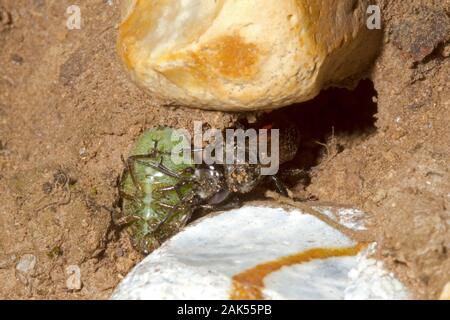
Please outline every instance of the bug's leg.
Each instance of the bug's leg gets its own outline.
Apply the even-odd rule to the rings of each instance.
[[[169,154],[166,152],[164,152],[158,149],[158,146],[159,140],[152,139],[153,145],[153,147],[149,149],[148,153],[149,157],[155,158],[157,155],[164,154]]]
[[[153,147],[149,153],[153,155],[151,156],[156,156],[158,152],[157,146],[158,147],[159,140],[152,140],[154,144]]]
[[[122,156],[122,153],[120,157],[122,162],[125,167],[127,166],[126,160],[125,159],[123,155]]]
[[[181,192],[180,185],[176,184],[177,185],[166,187],[164,187],[157,190],[158,192],[171,191],[175,191],[180,201],[181,200],[183,199],[183,196]]]
[[[121,200],[123,199],[134,202],[135,201],[141,201],[140,198],[134,195],[132,195],[123,191],[119,188],[119,197]],[[122,217],[117,220],[119,221],[129,218],[130,216],[127,216],[126,217]],[[135,216],[131,216],[132,217],[137,218],[135,217],[139,218],[141,217]],[[121,205],[122,207],[123,203],[123,201]]]
[[[153,202],[157,205],[158,205],[164,208],[173,210],[177,209],[177,207],[173,205],[168,204],[158,201]]]
[[[140,216],[125,216],[123,217],[122,217],[113,221],[115,226],[116,226],[120,228],[135,222],[143,218],[139,217]]]
[[[143,218],[137,215],[128,215],[126,216],[122,216],[118,218],[113,216],[113,224],[120,228],[135,222],[139,220],[142,220]],[[127,196],[129,196],[128,194]]]
[[[118,193],[119,199],[125,199],[130,201],[134,201],[137,199],[136,195],[132,195],[127,193],[128,192],[123,191],[123,185],[126,177],[129,172],[130,175],[133,183],[138,190],[142,192],[139,187],[140,187],[140,185],[136,183],[136,179],[133,164],[128,164],[122,157],[122,161],[123,161],[125,165],[125,169],[121,176],[118,179],[118,183],[117,181],[118,187]],[[130,172],[130,168],[132,169]]]
[[[171,219],[174,215],[177,210],[181,208],[178,208],[180,207],[167,204],[160,202],[155,202],[156,204],[168,209],[171,209],[170,213],[161,221],[155,229],[155,232],[159,231],[159,230],[162,226],[164,224]]]
[[[274,175],[268,177],[274,182],[274,183],[278,193],[282,194],[283,196],[288,197],[289,195],[288,191],[286,187],[278,176]]]
[[[155,232],[158,232],[163,225],[170,219],[171,219],[174,214],[172,211],[163,221],[159,223],[157,227],[155,228]],[[192,215],[193,214],[189,213],[183,219],[182,217],[181,226],[183,226],[188,222]]]
[[[153,157],[149,155],[135,155],[128,158],[140,164],[151,168],[169,176],[174,178],[181,179],[182,177],[177,173],[171,170],[164,166],[162,162],[163,158],[161,156],[160,162],[157,164],[147,161],[148,160],[154,160],[154,157]]]
[[[185,216],[182,221],[182,223],[181,221],[182,225],[184,225],[189,221],[192,216],[192,212],[186,215]]]
[[[158,155],[171,155],[171,153],[166,151],[159,150],[158,147],[159,140],[153,139],[152,142],[154,143],[152,148],[149,149],[148,153],[150,157],[155,157]]]
[[[143,193],[142,187],[141,186],[136,176],[135,165],[136,161],[135,156],[132,156],[128,158],[126,162],[127,166],[127,169],[129,173],[133,183],[136,188],[142,193]]]
[[[129,166],[127,162],[124,158],[122,154],[120,157],[123,164],[124,168],[123,172],[117,177],[116,182],[117,185],[119,189],[119,194],[121,190],[121,188],[122,188],[126,178],[127,174],[129,174],[130,170],[129,171]]]
[[[156,191],[179,191],[179,189],[178,185],[173,185],[175,186],[170,186],[158,188]]]
[[[159,192],[170,191],[174,191],[176,192],[179,199],[179,200],[183,201],[186,197],[182,195],[181,188],[182,187],[190,183],[192,183],[190,180],[186,179],[187,180],[183,180],[176,184],[175,185],[158,188],[154,191]]]
[[[129,193],[123,192],[120,188],[119,191],[119,197],[127,200],[132,201],[136,200],[137,197],[133,195],[127,194]]]

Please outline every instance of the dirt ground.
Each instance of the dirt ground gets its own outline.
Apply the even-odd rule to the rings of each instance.
[[[0,0],[0,299],[107,299],[115,286],[142,257],[131,247],[126,234],[113,226],[110,213],[117,198],[116,180],[122,169],[121,155],[126,155],[138,135],[149,126],[160,125],[191,128],[193,120],[201,120],[217,128],[229,126],[241,115],[168,107],[141,91],[129,79],[115,53],[115,39],[119,16],[118,1],[94,0],[79,1],[82,15],[81,30],[67,30],[65,11],[72,1],[58,0]],[[413,292],[416,298],[437,298],[450,277],[450,127],[450,0],[380,0],[384,23],[383,47],[371,73],[371,80],[363,81],[355,92],[331,90],[312,102],[287,108],[277,113],[292,113],[303,119],[304,151],[297,156],[298,163],[309,169],[310,180],[306,188],[303,183],[293,189],[297,194],[325,201],[355,205],[370,213],[374,222],[370,229],[378,243],[378,256]],[[71,265],[80,266],[83,285],[79,292],[66,289],[66,268]],[[24,275],[16,271],[17,262],[28,253],[36,258],[36,265]]]

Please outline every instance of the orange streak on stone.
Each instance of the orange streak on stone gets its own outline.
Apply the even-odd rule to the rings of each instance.
[[[264,289],[264,279],[270,274],[284,267],[309,262],[313,260],[330,258],[334,257],[353,256],[359,253],[367,244],[358,244],[352,247],[336,248],[313,248],[300,253],[280,258],[270,262],[260,264],[236,275],[232,279],[232,289],[230,295],[230,300],[262,300],[263,298],[262,290]]]
[[[239,79],[249,77],[257,70],[254,68],[258,60],[259,51],[256,45],[252,43],[248,43],[243,40],[240,35],[236,34],[231,36],[229,35],[223,36],[216,39],[203,46],[199,54],[199,57],[206,66],[210,66],[221,75],[230,79]]]

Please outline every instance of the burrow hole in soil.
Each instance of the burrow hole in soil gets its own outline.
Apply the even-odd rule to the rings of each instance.
[[[304,103],[295,104],[270,113],[265,116],[266,120],[275,119],[288,119],[295,122],[301,134],[301,140],[298,152],[294,160],[284,165],[284,167],[292,167],[304,169],[305,173],[302,183],[305,187],[310,183],[310,177],[311,169],[345,150],[361,143],[376,132],[377,93],[371,80],[362,80],[354,90],[332,88],[325,90],[314,99]],[[291,186],[296,182],[290,182]]]

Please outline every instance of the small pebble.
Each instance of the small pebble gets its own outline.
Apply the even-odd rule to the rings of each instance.
[[[45,194],[49,194],[51,193],[53,189],[53,185],[51,183],[47,182],[45,182],[42,186],[42,190]]]
[[[79,154],[81,157],[85,157],[87,154],[87,149],[84,147],[83,147],[79,150]]]
[[[31,254],[27,254],[23,256],[22,256],[20,260],[16,266],[16,270],[23,273],[28,274],[29,274],[34,270],[36,263],[37,260],[35,256]]]
[[[59,169],[59,170],[56,171],[53,176],[54,180],[57,185],[61,185],[61,186],[66,184],[68,180],[68,178],[67,174],[63,171]]]
[[[13,20],[11,14],[4,9],[2,8],[0,8],[0,31],[5,30],[13,26]]]
[[[122,248],[118,248],[115,250],[116,254],[117,257],[121,257],[124,256],[124,252]]]
[[[82,286],[81,275],[80,267],[76,265],[69,265],[66,269],[66,273],[68,277],[66,281],[66,286],[68,290],[73,291],[77,291],[81,290]]]
[[[25,255],[21,257],[21,258],[16,266],[16,270],[17,272],[16,274],[19,280],[24,284],[28,284],[30,275],[32,274],[36,265],[37,260],[35,256],[31,254],[25,254]]]
[[[22,65],[24,61],[23,57],[17,54],[13,54],[11,57],[12,62],[17,65]]]
[[[450,44],[446,45],[442,51],[442,55],[445,59],[446,58],[450,57]]]

